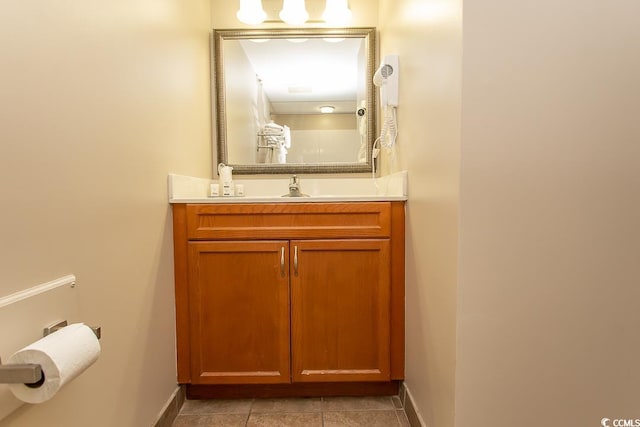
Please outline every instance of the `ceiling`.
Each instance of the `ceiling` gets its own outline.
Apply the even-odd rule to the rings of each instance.
[[[353,38],[335,39],[309,38],[291,40],[283,39],[242,40],[240,43],[253,67],[257,76],[261,79],[265,93],[271,102],[274,114],[292,114],[317,113],[320,105],[333,105],[337,112],[354,112],[356,107],[358,76],[358,58],[364,48],[362,38]]]

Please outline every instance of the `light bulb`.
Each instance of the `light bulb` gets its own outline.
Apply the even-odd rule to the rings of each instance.
[[[292,25],[299,25],[305,23],[308,19],[309,16],[305,6],[305,0],[284,0],[283,7],[279,15],[282,20],[286,23]]]
[[[335,109],[335,107],[331,106],[321,106],[320,108],[320,112],[323,113],[332,113]]]
[[[245,24],[254,25],[262,23],[266,18],[266,13],[263,9],[262,4],[262,0],[240,0],[240,8],[236,15],[239,20]]]
[[[352,17],[352,13],[348,6],[347,0],[326,0],[326,7],[322,17],[327,23],[334,25],[345,25],[350,21]]]

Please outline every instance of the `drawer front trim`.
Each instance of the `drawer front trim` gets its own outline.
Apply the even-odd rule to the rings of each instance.
[[[189,240],[271,239],[310,238],[318,238],[389,237],[391,232],[391,202],[365,202],[363,203],[285,203],[252,205],[242,204],[206,205],[198,204],[187,205],[187,232]]]

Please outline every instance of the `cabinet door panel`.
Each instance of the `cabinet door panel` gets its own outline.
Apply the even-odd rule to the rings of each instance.
[[[189,242],[189,292],[192,384],[234,384],[290,383],[290,348],[288,264],[289,245],[287,241],[245,241],[241,242]]]
[[[389,240],[358,240],[334,240],[292,241],[290,245],[293,259],[291,270],[292,302],[292,338],[293,382],[342,381],[385,381],[390,379],[390,289]]]

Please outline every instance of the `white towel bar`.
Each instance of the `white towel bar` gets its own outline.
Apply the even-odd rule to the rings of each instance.
[[[62,286],[66,286],[75,287],[76,279],[75,275],[68,275],[58,279],[21,291],[9,295],[4,297],[0,298],[0,308],[28,298],[45,292]]]

